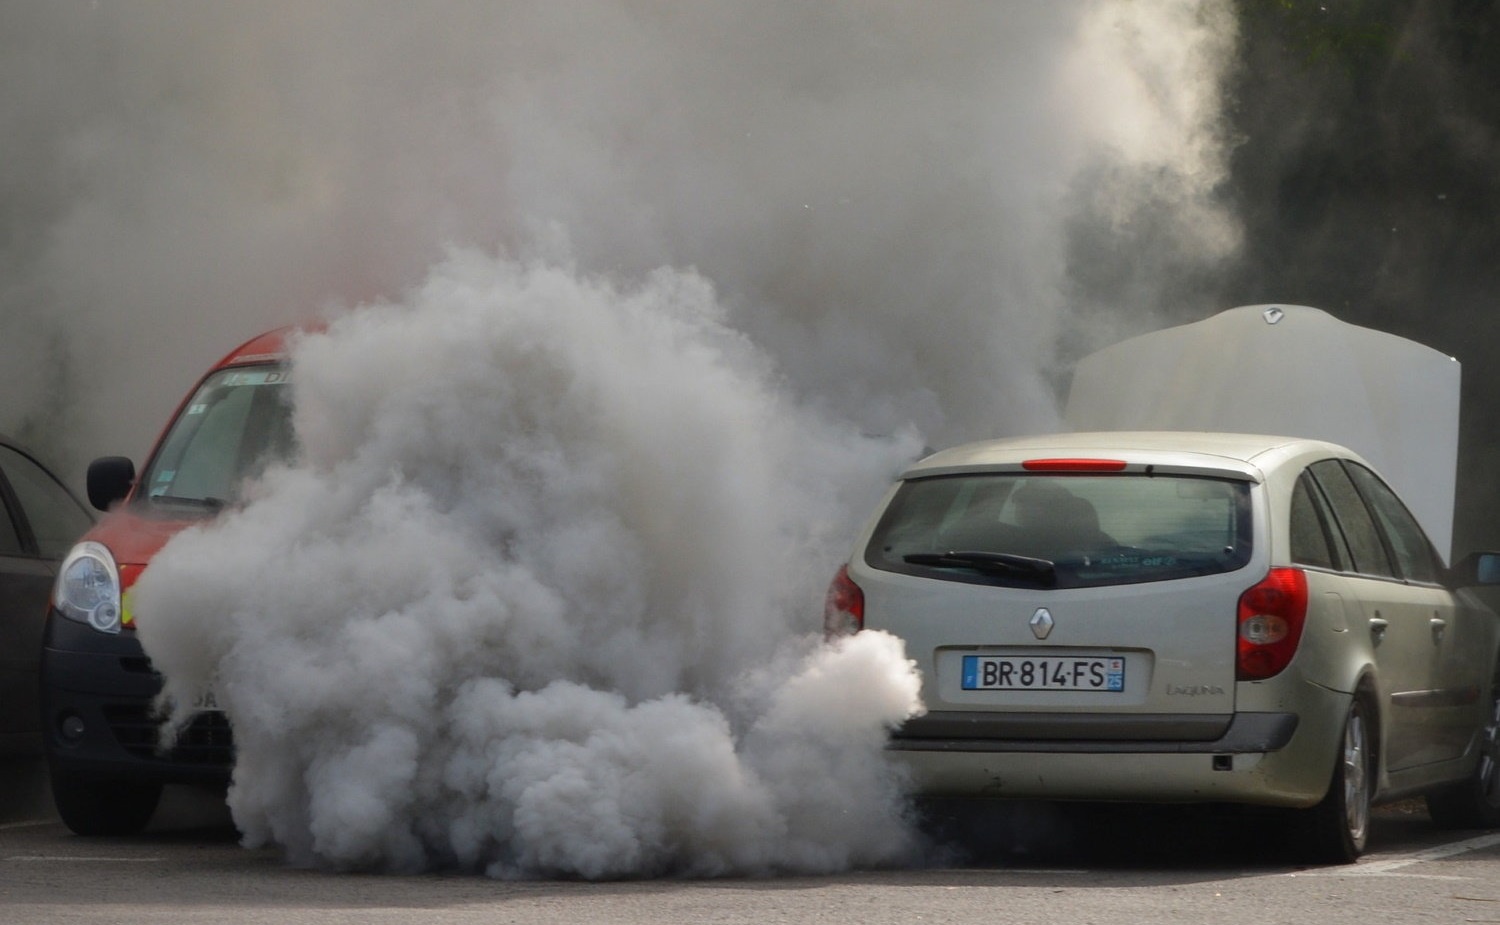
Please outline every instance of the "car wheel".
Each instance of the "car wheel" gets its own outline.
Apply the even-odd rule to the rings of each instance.
[[[1365,702],[1356,696],[1350,705],[1337,758],[1327,794],[1316,806],[1300,812],[1301,838],[1298,843],[1306,860],[1314,863],[1345,864],[1354,862],[1365,850],[1370,822],[1370,810],[1373,788],[1373,757],[1370,745],[1370,729]]]
[[[1500,828],[1500,670],[1497,676],[1492,684],[1488,714],[1480,731],[1478,760],[1471,776],[1458,784],[1429,793],[1426,798],[1429,814],[1436,825],[1446,828]]]
[[[160,784],[97,781],[53,774],[51,784],[54,804],[61,819],[70,830],[79,835],[90,836],[130,835],[140,832],[150,820],[160,799],[162,788]]]

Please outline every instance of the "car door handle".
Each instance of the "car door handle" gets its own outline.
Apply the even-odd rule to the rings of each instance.
[[[1446,631],[1446,621],[1437,617],[1430,618],[1429,624],[1432,634],[1434,643],[1441,641]]]
[[[1369,620],[1371,633],[1374,641],[1377,645],[1383,642],[1389,624],[1387,620],[1377,617]]]

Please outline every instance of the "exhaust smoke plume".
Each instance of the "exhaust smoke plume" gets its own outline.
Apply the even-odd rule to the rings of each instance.
[[[886,728],[918,707],[915,676],[897,640],[866,634],[832,648],[814,643],[823,588],[885,481],[923,445],[1057,427],[1054,390],[1072,352],[1153,326],[1154,290],[1140,279],[1103,326],[1095,302],[1071,314],[1075,271],[1149,225],[1151,260],[1173,268],[1210,266],[1235,247],[1234,225],[1213,199],[1224,165],[1214,101],[1234,31],[1229,6],[1194,2],[1029,4],[780,3],[664,4],[644,2],[115,6],[64,2],[0,9],[0,64],[14,93],[0,106],[0,182],[11,208],[0,248],[0,375],[15,396],[0,421],[76,467],[92,454],[143,451],[189,383],[217,356],[261,329],[328,311],[331,328],[299,343],[294,376],[300,460],[266,475],[246,507],[170,543],[145,573],[134,602],[142,639],[179,705],[211,685],[233,719],[240,754],[230,803],[249,842],[281,844],[297,862],[400,871],[450,865],[502,875],[620,876],[811,871],[903,861],[913,847],[898,776],[881,753]]]
[[[743,336],[725,327],[711,288],[696,275],[662,271],[628,292],[557,269],[456,253],[403,305],[368,305],[300,344],[293,374],[302,465],[270,474],[242,513],[178,536],[136,587],[142,639],[176,703],[190,704],[211,685],[231,719],[240,753],[230,807],[250,843],[280,842],[297,861],[408,869],[453,863],[503,874],[617,875],[825,870],[895,860],[909,848],[897,777],[879,756],[886,729],[917,709],[917,681],[896,640],[871,634],[825,649],[806,638],[820,617],[805,591],[832,574],[831,550],[848,535],[846,494],[869,495],[918,449],[914,438],[873,439],[799,409],[780,394],[766,362]]]

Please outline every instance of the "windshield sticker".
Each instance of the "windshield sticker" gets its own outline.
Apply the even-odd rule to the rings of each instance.
[[[187,413],[190,416],[202,414],[208,409],[208,405],[205,403],[195,403],[188,408]]]
[[[288,370],[276,369],[274,370],[261,370],[239,371],[226,374],[222,381],[223,385],[231,386],[254,385],[276,385],[283,384],[289,381],[290,375]]]

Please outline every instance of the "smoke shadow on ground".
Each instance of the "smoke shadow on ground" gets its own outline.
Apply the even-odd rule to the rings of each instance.
[[[1213,804],[1165,805],[965,799],[923,800],[918,809],[921,828],[932,845],[929,857],[936,866],[978,868],[1086,865],[1094,869],[1139,869],[1236,870],[1303,866],[1295,840],[1289,833],[1290,815],[1260,807]]]
[[[241,837],[233,822],[226,800],[226,789],[221,786],[172,785],[164,788],[162,798],[147,830],[153,838],[170,839],[182,838],[215,841],[236,841]]]

